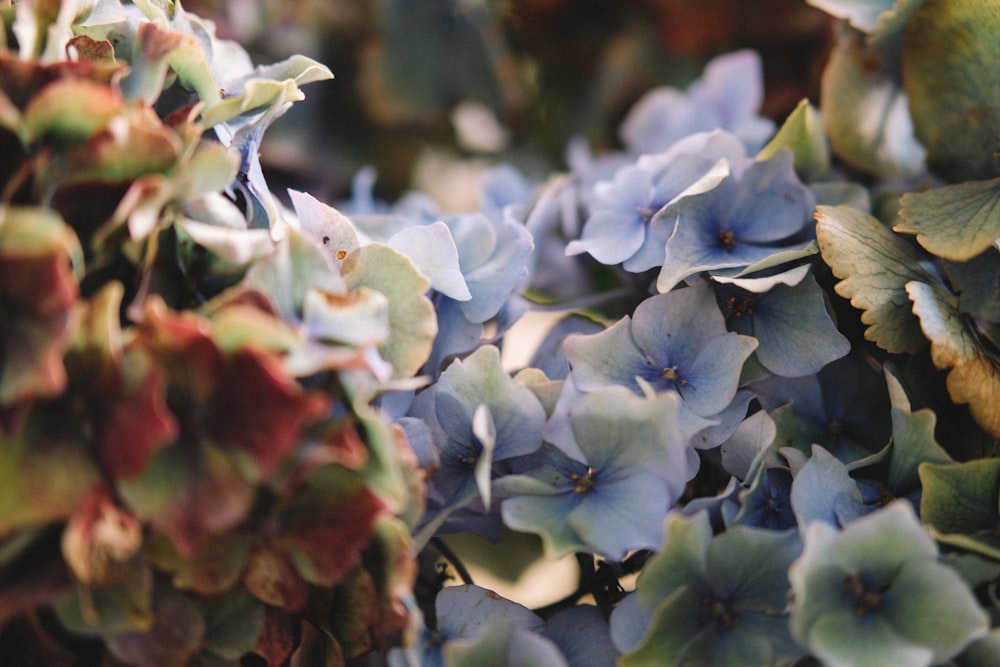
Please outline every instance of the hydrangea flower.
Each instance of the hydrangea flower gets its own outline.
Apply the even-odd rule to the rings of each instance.
[[[608,385],[622,385],[640,394],[645,386],[657,391],[678,392],[686,407],[699,416],[707,417],[717,414],[729,405],[736,393],[743,364],[757,347],[756,339],[726,331],[723,317],[707,284],[699,283],[689,288],[648,298],[637,307],[632,317],[627,316],[606,330],[594,335],[571,335],[565,341],[566,354],[572,368],[573,381],[582,391],[592,391]]]
[[[655,547],[662,539],[663,519],[669,507],[678,499],[688,478],[685,443],[675,436],[679,407],[677,397],[668,394],[649,399],[641,398],[618,386],[583,396],[574,406],[569,422],[581,457],[575,457],[548,443],[535,454],[510,462],[515,474],[504,476],[493,484],[498,495],[507,496],[500,507],[505,524],[516,530],[540,533],[547,553],[554,557],[574,551],[593,551],[613,560],[621,560],[629,550]]]
[[[729,667],[784,664],[804,653],[789,636],[786,606],[787,568],[800,552],[800,543],[795,531],[773,532],[738,525],[713,538],[707,513],[700,512],[688,518],[674,512],[668,517],[666,541],[660,551],[648,562],[637,580],[635,593],[624,600],[611,615],[612,640],[625,655],[618,663],[626,667],[645,665],[716,665]]]
[[[759,344],[755,354],[757,360],[769,371],[781,376],[794,377],[815,374],[827,364],[848,354],[851,348],[849,340],[839,332],[827,308],[824,293],[808,269],[807,264],[770,279],[716,279],[721,283],[715,288],[718,299],[731,329],[742,334],[754,336]]]
[[[791,500],[792,476],[787,469],[776,467],[770,468],[762,466],[752,483],[741,498],[741,507],[733,522],[772,530],[785,530],[797,527],[796,518],[792,510]]]
[[[167,403],[176,425],[176,440],[157,450],[141,474],[122,484],[121,492],[139,516],[170,537],[183,554],[195,554],[206,536],[231,529],[244,520],[251,507],[255,483],[272,475],[298,444],[304,428],[320,420],[330,408],[328,398],[304,391],[283,366],[278,353],[249,343],[226,347],[212,337],[213,327],[206,318],[169,310],[158,298],[149,299],[131,343],[142,350],[165,372]]]
[[[745,269],[782,251],[804,250],[810,241],[798,238],[810,220],[815,204],[813,195],[798,179],[793,168],[793,156],[790,151],[781,151],[770,159],[754,161],[747,165],[733,165],[733,173],[712,189],[702,194],[682,199],[663,213],[671,216],[674,226],[665,246],[665,259],[656,283],[659,292],[667,292],[681,281],[702,271],[732,273],[736,270]]]
[[[805,530],[803,555],[788,570],[794,598],[790,621],[792,634],[829,667],[845,667],[864,664],[927,666],[946,663],[975,639],[985,636],[991,623],[961,575],[938,560],[938,550],[908,502],[897,501],[878,511],[856,521],[839,531],[825,522],[815,522]]]
[[[708,63],[701,78],[693,83],[684,92],[671,87],[660,87],[648,92],[632,108],[621,125],[620,134],[623,142],[633,154],[652,153],[666,149],[682,138],[697,132],[722,128],[739,137],[751,153],[756,152],[775,130],[772,121],[758,115],[764,97],[762,67],[759,55],[749,49],[719,56]]]
[[[829,364],[816,374],[797,378],[766,378],[750,385],[763,406],[771,415],[777,427],[777,441],[808,454],[813,444],[818,444],[843,462],[850,463],[882,449],[889,440],[891,433],[891,424],[888,416],[889,404],[884,378],[849,355]]]
[[[605,265],[622,264],[627,271],[640,272],[661,265],[663,261],[663,247],[672,228],[655,222],[657,215],[664,207],[686,196],[702,193],[716,186],[728,173],[728,160],[744,158],[743,147],[735,137],[719,131],[695,135],[679,142],[665,152],[640,157],[637,161],[618,170],[612,179],[597,183],[589,200],[590,213],[583,226],[581,238],[570,242],[565,251],[570,255],[586,252]]]
[[[542,427],[545,421],[544,409],[531,390],[510,378],[501,368],[499,350],[493,346],[482,346],[466,359],[454,361],[442,374],[438,382],[418,396],[411,409],[411,416],[422,418],[430,428],[438,454],[439,467],[429,481],[429,500],[435,501],[441,509],[437,520],[443,520],[448,512],[463,506],[478,497],[486,508],[490,506],[493,463],[532,453],[542,445]]]

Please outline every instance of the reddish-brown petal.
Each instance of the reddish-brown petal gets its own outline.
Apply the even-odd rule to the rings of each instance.
[[[214,417],[213,432],[217,441],[224,446],[246,452],[253,458],[262,476],[270,475],[299,442],[303,428],[323,417],[328,409],[329,401],[324,395],[304,392],[294,379],[285,372],[280,360],[276,355],[250,347],[234,351],[228,359],[228,365],[214,398],[212,413]]]
[[[284,552],[267,543],[261,543],[252,552],[248,560],[243,580],[247,590],[257,598],[271,606],[278,607],[290,612],[297,612],[303,609],[306,603],[309,591],[308,585],[297,572]]]
[[[301,631],[298,623],[282,611],[272,607],[266,607],[264,623],[253,652],[263,658],[269,667],[278,667],[286,664],[289,658],[299,645],[301,638]]]
[[[360,560],[360,554],[371,537],[375,521],[386,511],[386,504],[364,485],[363,478],[337,466],[330,466],[316,471],[300,493],[282,515],[282,529],[278,541],[288,553],[303,578],[310,583],[321,586],[328,586],[338,583]]]
[[[18,253],[17,248],[8,248],[17,241],[0,238],[0,337],[3,341],[2,359],[0,363],[0,406],[9,406],[21,401],[56,396],[64,390],[67,379],[62,359],[72,336],[72,309],[78,292],[65,253],[46,248],[44,254]],[[14,229],[6,233],[17,234],[20,230]]]
[[[132,394],[113,401],[98,424],[99,456],[106,471],[116,480],[130,479],[142,473],[156,450],[174,440],[178,433],[178,425],[165,400],[166,381],[164,371],[153,366]]]
[[[148,350],[167,372],[169,385],[182,387],[194,402],[207,403],[215,390],[225,364],[223,355],[210,336],[210,325],[208,321],[193,314],[170,311],[159,297],[154,296],[147,300],[144,307],[141,321],[137,323],[135,344]]]

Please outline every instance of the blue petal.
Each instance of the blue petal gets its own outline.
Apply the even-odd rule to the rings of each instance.
[[[793,153],[784,149],[768,160],[753,162],[740,177],[738,194],[732,202],[728,219],[732,230],[746,243],[774,243],[798,233],[809,220],[816,202],[809,191],[798,179],[793,168]]]
[[[726,332],[725,320],[715,301],[714,294],[707,284],[700,283],[690,288],[648,298],[637,306],[633,315],[631,334],[636,346],[656,363],[668,365],[679,363],[682,359],[694,359],[706,339]]]
[[[646,223],[636,211],[621,211],[603,208],[592,213],[586,221],[581,239],[570,242],[565,249],[568,256],[586,252],[603,264],[612,265],[622,263],[634,255],[643,245],[646,235]]]
[[[864,512],[863,499],[856,483],[851,478],[845,465],[820,446],[814,444],[811,457],[794,478],[791,491],[791,504],[800,527],[803,531],[812,521],[822,521],[836,527],[842,525],[837,513],[842,513],[846,503],[858,509],[855,516],[859,516]]]
[[[846,355],[851,349],[850,341],[838,331],[826,307],[824,294],[812,276],[808,275],[805,280],[793,287],[780,285],[760,297],[756,302],[752,315],[754,334],[760,342],[757,352],[757,359],[773,373],[788,377],[804,376],[817,372],[829,363]]]
[[[448,586],[440,591],[434,603],[438,618],[437,629],[446,639],[467,638],[475,637],[497,622],[509,623],[518,628],[540,631],[544,624],[543,620],[524,606],[503,598],[492,591],[473,585]]]
[[[574,667],[614,667],[618,654],[612,642],[608,623],[601,611],[597,607],[590,605],[579,605],[556,613],[548,620],[543,634],[559,646],[568,663]]]
[[[586,544],[599,554],[611,560],[618,561],[623,559],[629,551],[641,548],[656,548],[662,543],[664,534],[664,521],[670,501],[666,486],[661,478],[651,473],[638,472],[630,477],[607,484],[603,483],[599,475],[595,478],[594,488],[583,494],[583,500],[564,518]]]
[[[728,406],[736,394],[743,365],[757,347],[757,339],[732,333],[726,333],[707,340],[693,361],[682,361],[678,366],[676,371],[680,379],[678,389],[687,406],[696,414],[705,417],[709,417],[722,411]]]
[[[572,370],[571,375],[577,388],[585,392],[612,385],[625,386],[638,393],[640,389],[635,380],[636,375],[646,376],[653,364],[645,358],[633,340],[630,332],[632,320],[627,316],[601,333],[589,335],[572,334],[565,339],[564,348]]]

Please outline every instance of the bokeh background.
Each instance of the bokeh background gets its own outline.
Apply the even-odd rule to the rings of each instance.
[[[390,201],[412,186],[428,190],[451,208],[470,207],[467,184],[484,162],[509,162],[539,178],[563,167],[570,139],[584,138],[594,150],[616,146],[615,128],[629,107],[646,91],[658,85],[686,86],[712,56],[742,48],[757,49],[764,61],[766,93],[763,114],[780,121],[803,96],[817,101],[820,78],[835,25],[829,16],[797,0],[185,0],[185,8],[215,20],[219,35],[241,42],[258,63],[270,63],[298,52],[316,58],[331,68],[336,79],[306,88],[307,102],[299,104],[271,129],[261,154],[274,191],[283,193],[285,184],[304,189],[329,202],[348,196],[353,174],[362,166],[374,166],[378,175],[376,194]]]

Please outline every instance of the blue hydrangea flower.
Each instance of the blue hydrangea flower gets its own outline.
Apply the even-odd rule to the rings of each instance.
[[[530,389],[514,381],[501,369],[499,352],[495,346],[482,346],[466,359],[454,361],[442,374],[437,383],[417,396],[411,408],[411,416],[422,418],[430,428],[438,454],[439,469],[430,478],[428,492],[429,500],[444,512],[461,507],[478,498],[487,509],[490,504],[492,467],[494,462],[528,454],[538,449],[542,443],[541,431],[545,420],[545,410]]]
[[[793,168],[793,157],[790,151],[781,151],[769,160],[755,161],[744,167],[734,165],[733,173],[714,188],[702,194],[682,199],[664,212],[672,217],[674,226],[665,247],[665,259],[656,285],[659,292],[667,292],[683,280],[703,271],[730,273],[749,267],[782,251],[804,249],[810,240],[798,237],[810,220],[814,207],[814,195],[798,180]]]
[[[656,391],[673,391],[679,393],[686,407],[698,416],[709,417],[723,411],[735,397],[743,364],[758,346],[755,339],[727,331],[722,314],[708,285],[701,282],[689,288],[648,298],[639,305],[631,318],[627,316],[603,332],[588,336],[571,334],[564,343],[575,384],[585,393],[609,385],[622,385],[640,394],[646,386]]]
[[[685,443],[674,437],[680,404],[674,395],[664,395],[651,399],[641,398],[620,387],[614,387],[583,396],[576,402],[569,421],[580,458],[573,457],[553,445],[546,444],[537,453],[511,462],[513,473],[494,481],[496,494],[506,496],[500,509],[505,524],[516,530],[540,534],[548,555],[556,556],[575,551],[593,551],[613,560],[621,560],[631,549],[656,547],[663,539],[663,520],[669,507],[678,499],[689,476]]]
[[[745,144],[750,153],[755,153],[774,132],[774,123],[758,114],[764,97],[762,64],[759,55],[755,51],[743,50],[719,56],[708,63],[702,77],[683,91],[670,87],[660,87],[648,92],[631,109],[622,124],[619,135],[630,152],[637,154],[658,152],[666,149],[682,138],[697,132],[722,128],[739,137]]]
[[[849,340],[839,332],[827,308],[824,294],[806,265],[782,275],[799,274],[764,290],[759,290],[754,284],[755,280],[734,279],[727,284],[716,286],[715,290],[730,328],[738,333],[754,336],[760,343],[755,353],[758,361],[769,371],[781,376],[794,377],[809,375],[817,372],[827,364],[848,354],[851,348]]]
[[[728,174],[728,161],[744,157],[743,147],[735,137],[722,132],[712,132],[689,137],[661,154],[642,156],[637,161],[618,170],[612,179],[596,183],[589,201],[590,211],[579,240],[571,241],[565,251],[570,255],[586,252],[603,264],[622,264],[627,271],[640,272],[661,265],[663,261],[663,247],[672,228],[653,224],[654,218],[661,209],[682,197],[700,193],[713,188]]]
[[[845,463],[850,463],[881,450],[891,438],[890,407],[883,376],[850,355],[829,364],[816,374],[797,378],[772,377],[752,383],[750,387],[775,421],[778,441],[808,455],[813,444],[818,444]]]
[[[761,466],[753,482],[742,497],[742,506],[735,519],[735,523],[772,530],[784,530],[795,528],[797,524],[791,504],[791,489],[793,481],[791,474],[787,469],[775,467],[771,468]]]

